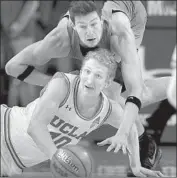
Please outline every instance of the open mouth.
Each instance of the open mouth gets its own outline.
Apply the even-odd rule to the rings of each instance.
[[[91,41],[89,42],[96,40],[96,38],[90,38],[92,39],[87,39],[87,41]]]
[[[92,87],[90,87],[85,85],[85,88],[91,90],[95,89]]]

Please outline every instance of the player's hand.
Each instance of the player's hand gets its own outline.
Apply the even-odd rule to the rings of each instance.
[[[148,169],[144,168],[140,166],[141,167],[136,168],[138,167],[134,168],[131,168],[133,173],[136,177],[166,177],[159,171],[155,171]]]
[[[131,153],[128,147],[126,146],[128,145],[127,142],[127,136],[123,135],[116,135],[114,136],[113,136],[104,140],[104,141],[98,143],[97,145],[100,146],[109,145],[106,151],[109,152],[113,150],[114,150],[114,153],[119,153],[117,152],[121,149],[123,152],[123,154],[127,154],[127,150],[130,155]]]

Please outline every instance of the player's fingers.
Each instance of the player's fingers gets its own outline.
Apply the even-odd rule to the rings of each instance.
[[[147,177],[146,174],[145,174],[140,171],[136,172],[133,172],[133,174],[137,177]]]
[[[160,177],[156,172],[158,171],[154,171],[141,167],[141,171],[142,173],[147,175],[150,176],[156,177]]]
[[[122,148],[123,154],[127,154],[126,148],[125,145],[122,145]]]
[[[141,172],[136,176],[141,177],[148,177],[146,175]]]
[[[129,155],[133,155],[132,154],[129,148],[127,146],[126,150],[127,149]]]
[[[160,177],[165,177],[165,175],[163,175],[160,171],[156,171],[156,174]]]
[[[111,142],[107,139],[101,142],[97,143],[98,146],[103,146],[109,144]]]
[[[106,151],[109,152],[115,148],[115,144],[111,144],[107,149]]]
[[[120,149],[120,145],[117,145],[115,148],[114,153],[118,153],[118,152]]]

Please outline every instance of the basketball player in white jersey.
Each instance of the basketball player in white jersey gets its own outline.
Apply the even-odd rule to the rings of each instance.
[[[115,53],[117,63],[121,62],[122,75],[120,71],[120,64],[116,74],[115,81],[122,84],[124,82],[128,94],[124,100],[120,95],[122,89],[119,84],[115,83],[107,88],[107,94],[113,99],[121,103],[124,108],[123,120],[122,127],[124,127],[123,133],[128,132],[136,119],[138,130],[141,149],[141,162],[144,167],[153,168],[161,157],[155,142],[152,142],[146,134],[143,134],[144,130],[140,120],[137,119],[139,110],[141,107],[141,103],[151,104],[166,98],[166,89],[168,85],[169,77],[154,79],[143,81],[141,73],[139,60],[137,52],[142,40],[145,28],[147,15],[144,7],[140,1],[107,1],[104,5],[101,14],[92,1],[77,1],[72,3],[68,15],[64,16],[56,28],[41,41],[27,47],[8,62],[6,66],[6,72],[11,75],[21,80],[31,84],[43,86],[49,81],[51,77],[41,73],[34,68],[34,66],[42,65],[48,62],[52,58],[61,58],[70,57],[74,61],[76,69],[80,70],[83,57],[88,51],[93,50],[99,47],[104,47]],[[156,158],[152,160],[152,151]]]
[[[1,128],[2,132],[1,141],[1,166],[2,175],[8,175],[8,176],[21,173],[24,167],[28,167],[52,158],[57,149],[67,144],[77,144],[80,139],[103,124],[110,124],[114,127],[119,128],[123,112],[121,107],[118,103],[108,99],[102,90],[110,85],[115,75],[116,69],[116,63],[113,54],[104,49],[100,49],[94,52],[89,52],[84,61],[80,76],[70,74],[56,73],[52,79],[43,90],[40,97],[26,107],[25,108],[16,106],[12,108],[8,108],[7,106],[1,105]],[[124,138],[128,137],[128,145],[127,149],[129,150],[130,165],[134,174],[137,176],[149,175],[158,177],[163,176],[161,172],[149,170],[141,166],[139,155],[139,148],[137,130],[134,123],[129,135],[125,135]],[[114,146],[116,152],[118,145]]]

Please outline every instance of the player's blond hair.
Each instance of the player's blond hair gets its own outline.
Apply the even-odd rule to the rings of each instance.
[[[107,67],[109,72],[109,76],[107,76],[113,79],[115,78],[117,67],[117,62],[116,62],[114,54],[107,50],[108,49],[99,48],[93,51],[88,52],[84,59],[83,64],[84,65],[86,61],[88,61],[90,59],[94,59],[105,66],[106,67]]]

